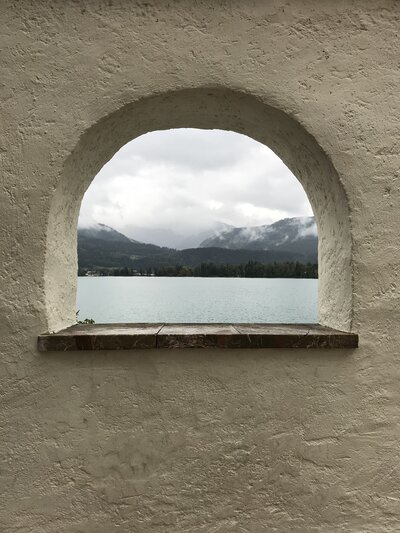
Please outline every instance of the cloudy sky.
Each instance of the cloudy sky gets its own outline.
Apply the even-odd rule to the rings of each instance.
[[[306,216],[312,215],[311,207],[302,187],[290,171],[272,151],[263,145],[245,136],[231,132],[216,130],[181,129],[148,133],[123,146],[97,175],[85,195],[81,208],[79,226],[86,227],[98,223],[106,224],[132,238],[161,245],[180,247],[192,245],[192,237],[199,234],[205,234],[222,223],[238,227],[268,224],[285,217]]]

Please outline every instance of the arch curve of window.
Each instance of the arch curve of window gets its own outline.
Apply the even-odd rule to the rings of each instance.
[[[176,91],[140,99],[125,105],[102,118],[82,132],[73,149],[67,156],[55,190],[52,195],[48,218],[46,256],[44,270],[46,313],[48,331],[57,331],[75,323],[75,306],[77,259],[76,254],[76,230],[80,207],[84,193],[99,170],[124,144],[149,131],[177,128],[193,128],[229,130],[244,134],[266,145],[274,151],[300,181],[310,201],[317,222],[319,239],[319,320],[322,325],[346,331],[351,331],[352,311],[351,231],[348,203],[342,183],[329,158],[312,135],[297,121],[287,114],[252,95],[224,89],[201,88]]]

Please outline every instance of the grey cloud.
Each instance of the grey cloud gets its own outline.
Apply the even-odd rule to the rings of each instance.
[[[128,146],[121,148],[121,157],[130,160],[132,156],[160,163],[167,163],[177,166],[186,167],[191,170],[196,169],[197,171],[232,166],[254,147],[254,144],[260,144],[245,136],[232,132],[216,130],[182,129],[159,131],[149,133],[138,138]]]

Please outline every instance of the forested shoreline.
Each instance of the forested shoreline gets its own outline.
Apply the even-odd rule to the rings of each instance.
[[[126,277],[135,276],[183,277],[227,277],[250,278],[297,278],[314,279],[318,278],[318,265],[314,263],[289,262],[277,262],[265,264],[254,261],[249,262],[236,265],[228,264],[217,264],[212,262],[202,263],[200,265],[193,267],[182,265],[135,269],[127,267],[117,268],[99,268],[91,269],[79,268],[78,276],[122,276]]]

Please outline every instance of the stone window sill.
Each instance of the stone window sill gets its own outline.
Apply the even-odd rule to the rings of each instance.
[[[348,333],[315,324],[162,324],[95,324],[85,325],[77,324],[56,333],[43,334],[38,337],[38,350],[42,352],[86,350],[90,351],[101,350],[170,349],[182,348],[263,349],[267,348],[284,349],[350,349],[358,347],[358,334]]]

